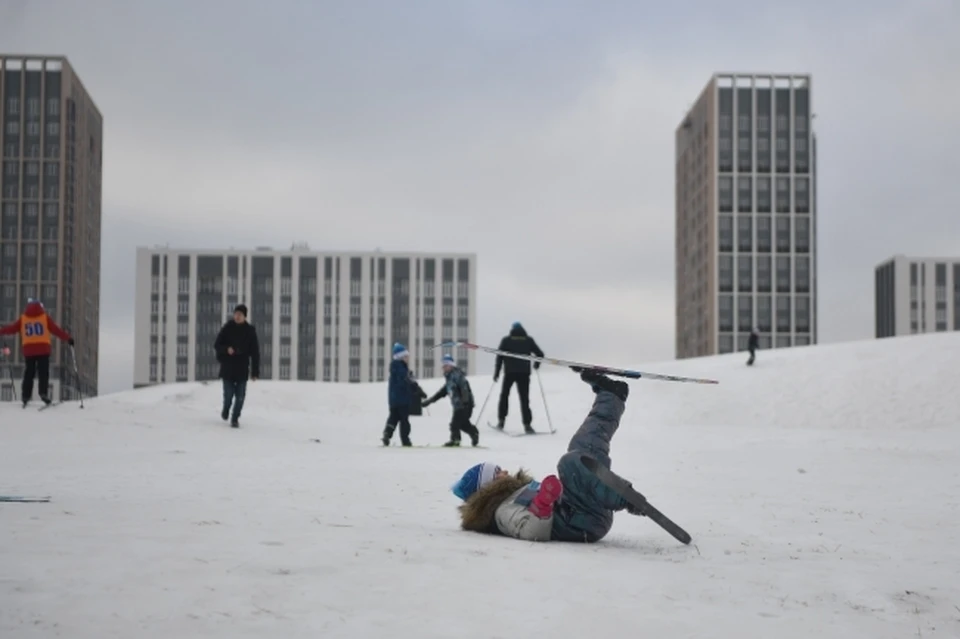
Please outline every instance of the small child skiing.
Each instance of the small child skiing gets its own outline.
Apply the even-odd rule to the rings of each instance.
[[[451,355],[443,355],[442,362],[446,385],[421,404],[425,407],[446,396],[450,396],[453,412],[450,424],[450,440],[443,445],[447,447],[460,447],[461,432],[468,434],[471,439],[472,446],[476,447],[479,443],[479,431],[470,421],[474,408],[475,403],[470,385],[463,371],[457,367],[455,361]]]
[[[399,423],[400,429],[401,446],[409,447],[413,445],[410,440],[410,427],[409,418],[411,406],[413,400],[412,379],[408,364],[409,358],[409,353],[405,346],[399,342],[394,344],[392,351],[393,357],[390,367],[388,386],[388,399],[389,413],[381,440],[384,446],[390,446],[392,436]]]
[[[626,511],[636,515],[644,514],[604,482],[581,459],[586,456],[595,460],[597,466],[610,470],[610,441],[617,431],[629,392],[626,382],[612,380],[595,371],[574,368],[591,387],[596,395],[590,412],[569,443],[568,450],[558,461],[558,475],[549,475],[538,483],[521,468],[513,476],[489,461],[470,468],[452,488],[454,494],[465,502],[459,506],[462,529],[489,534],[498,534],[529,541],[562,541],[591,543],[601,540],[611,529],[615,512]]]

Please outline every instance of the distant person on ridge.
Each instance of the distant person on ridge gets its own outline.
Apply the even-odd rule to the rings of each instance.
[[[753,365],[755,361],[755,353],[759,346],[759,336],[756,328],[753,328],[750,334],[748,344],[748,350],[750,355],[746,365]]]
[[[478,464],[467,470],[451,491],[464,502],[459,508],[462,529],[470,531],[508,536],[529,541],[596,542],[603,538],[612,527],[615,512],[625,510],[631,514],[642,515],[622,496],[602,482],[580,459],[585,456],[593,458],[599,466],[610,469],[610,442],[618,429],[630,388],[625,382],[612,380],[595,371],[573,368],[593,389],[595,396],[591,410],[569,443],[568,452],[559,459],[557,467],[559,477],[551,474],[538,483],[521,468],[513,475],[491,462]]]
[[[431,397],[423,402],[424,407],[448,395],[453,409],[453,413],[450,424],[450,440],[443,445],[447,447],[459,447],[461,440],[461,432],[468,434],[471,439],[472,446],[476,447],[479,442],[479,430],[470,421],[475,405],[474,399],[470,385],[463,371],[457,366],[453,357],[448,354],[443,356],[442,362],[446,383],[440,390]]]
[[[227,321],[215,339],[214,347],[220,367],[219,375],[222,380],[223,394],[223,402],[221,416],[224,421],[230,419],[232,428],[239,428],[239,419],[244,405],[248,378],[257,381],[260,374],[260,352],[257,334],[254,326],[247,321],[247,306],[240,304],[235,307],[233,318]]]
[[[32,397],[34,378],[38,377],[38,393],[41,400],[49,406],[53,401],[49,394],[49,366],[52,349],[51,334],[73,346],[75,342],[71,335],[60,327],[48,314],[40,301],[30,298],[21,316],[14,322],[0,328],[0,335],[10,335],[19,333],[25,364],[22,386],[22,404],[25,409]]]
[[[504,356],[498,355],[495,361],[495,368],[493,378],[494,384],[498,381],[502,367],[504,374],[503,383],[499,399],[497,428],[503,430],[508,412],[509,394],[512,386],[516,384],[519,397],[523,427],[527,434],[536,434],[532,427],[532,415],[529,403],[529,394],[531,371],[531,361],[510,357],[504,361]],[[501,340],[499,350],[520,355],[534,355],[544,358],[544,354],[533,338],[529,336],[519,322],[514,322],[508,335]],[[539,369],[541,363],[533,362],[533,369]]]
[[[392,351],[392,359],[389,370],[388,389],[388,401],[389,413],[381,440],[384,446],[389,446],[394,432],[399,423],[401,442],[402,446],[408,447],[412,446],[410,435],[411,428],[409,418],[414,400],[414,381],[408,364],[409,360],[409,353],[406,347],[399,342],[394,344]]]

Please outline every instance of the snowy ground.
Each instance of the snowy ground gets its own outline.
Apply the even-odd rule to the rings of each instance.
[[[574,373],[544,366],[542,380],[558,435],[514,439],[482,428],[483,450],[383,449],[377,440],[386,414],[384,385],[252,384],[242,429],[233,431],[218,419],[219,387],[194,383],[124,393],[43,411],[0,405],[0,494],[52,495],[48,504],[0,504],[0,638],[330,637],[391,638],[643,637],[890,638],[960,636],[960,416],[956,359],[960,333],[760,353],[757,367],[746,368],[744,354],[645,366],[648,370],[716,377],[720,386],[636,381],[614,449],[614,467],[695,537],[684,547],[647,520],[620,514],[609,537],[597,545],[537,544],[460,532],[450,485],[470,464],[489,459],[512,468],[521,463],[539,477],[552,471],[593,396]],[[413,423],[415,444],[444,442],[449,406],[440,402]],[[545,427],[544,413],[534,384],[535,427]],[[481,399],[490,385],[489,377],[471,379]]]

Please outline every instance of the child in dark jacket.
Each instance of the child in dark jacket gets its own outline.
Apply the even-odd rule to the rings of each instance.
[[[410,425],[409,421],[410,409],[413,399],[413,386],[408,364],[409,360],[409,353],[403,344],[395,343],[393,347],[393,359],[391,363],[388,384],[388,395],[389,413],[381,440],[384,446],[389,446],[394,432],[399,423],[401,444],[408,447],[412,445],[410,438]]]
[[[442,362],[446,384],[430,398],[423,402],[424,407],[444,397],[449,395],[453,410],[453,414],[450,424],[451,439],[443,446],[448,447],[459,447],[461,438],[460,432],[468,434],[474,447],[479,444],[479,431],[470,421],[474,408],[474,399],[470,385],[463,371],[457,367],[452,356],[444,355]]]

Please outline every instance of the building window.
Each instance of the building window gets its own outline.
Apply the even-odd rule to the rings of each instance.
[[[290,318],[292,315],[292,304],[289,302],[281,302],[280,307],[280,313],[281,317],[286,318]]]
[[[810,291],[810,277],[809,266],[810,258],[805,256],[797,256],[795,262],[795,267],[796,271],[795,276],[795,281],[796,291],[799,292],[806,293]]]
[[[738,230],[738,247],[739,251],[744,252],[752,251],[752,221],[750,216],[738,216],[737,222]]]
[[[187,378],[187,364],[178,364],[176,367],[176,374],[179,382]]]
[[[289,277],[281,277],[281,295],[287,296],[292,295],[292,279]]]
[[[777,331],[782,333],[791,331],[791,302],[790,297],[783,295],[776,298],[777,318]]]
[[[183,294],[189,294],[189,288],[190,284],[189,277],[180,277],[179,280],[178,293]]]
[[[729,334],[720,334],[718,340],[718,350],[720,354],[733,353],[733,336]]]
[[[291,370],[289,365],[281,364],[279,367],[279,380],[290,380]]]
[[[718,298],[719,322],[719,331],[733,331],[733,297],[730,295],[720,295]]]
[[[768,332],[772,330],[772,318],[771,297],[768,295],[759,295],[757,298],[757,327],[760,332]]]
[[[356,365],[350,365],[349,371],[350,381],[359,381],[360,373],[360,367]]]
[[[790,258],[785,256],[778,256],[776,259],[777,292],[785,293],[790,292]]]
[[[185,301],[179,301],[178,304],[178,315],[189,315],[189,302]]]
[[[775,221],[776,233],[776,248],[778,253],[787,253],[791,251],[790,240],[790,217],[777,217]]]
[[[738,212],[752,212],[752,192],[751,177],[738,177]]]
[[[718,221],[718,235],[719,251],[724,252],[729,252],[733,251],[733,217],[728,215],[720,215]]]
[[[189,328],[188,324],[184,323],[177,323],[177,336],[188,336],[189,332]]]
[[[718,179],[719,205],[719,212],[733,212],[732,178],[727,176],[720,176]]]
[[[349,331],[349,336],[352,338],[357,338],[361,337],[361,329],[360,325],[351,325]]]
[[[291,344],[280,344],[279,349],[279,354],[280,358],[285,359],[289,359],[291,355]]]
[[[351,344],[349,350],[349,358],[357,359],[361,357],[361,349],[360,345],[356,344]]]
[[[741,292],[748,292],[752,291],[753,285],[753,279],[752,275],[753,265],[753,258],[749,255],[740,255],[738,258],[738,290]]]
[[[150,367],[150,381],[155,382],[157,378],[157,365],[155,364],[151,364]]]

